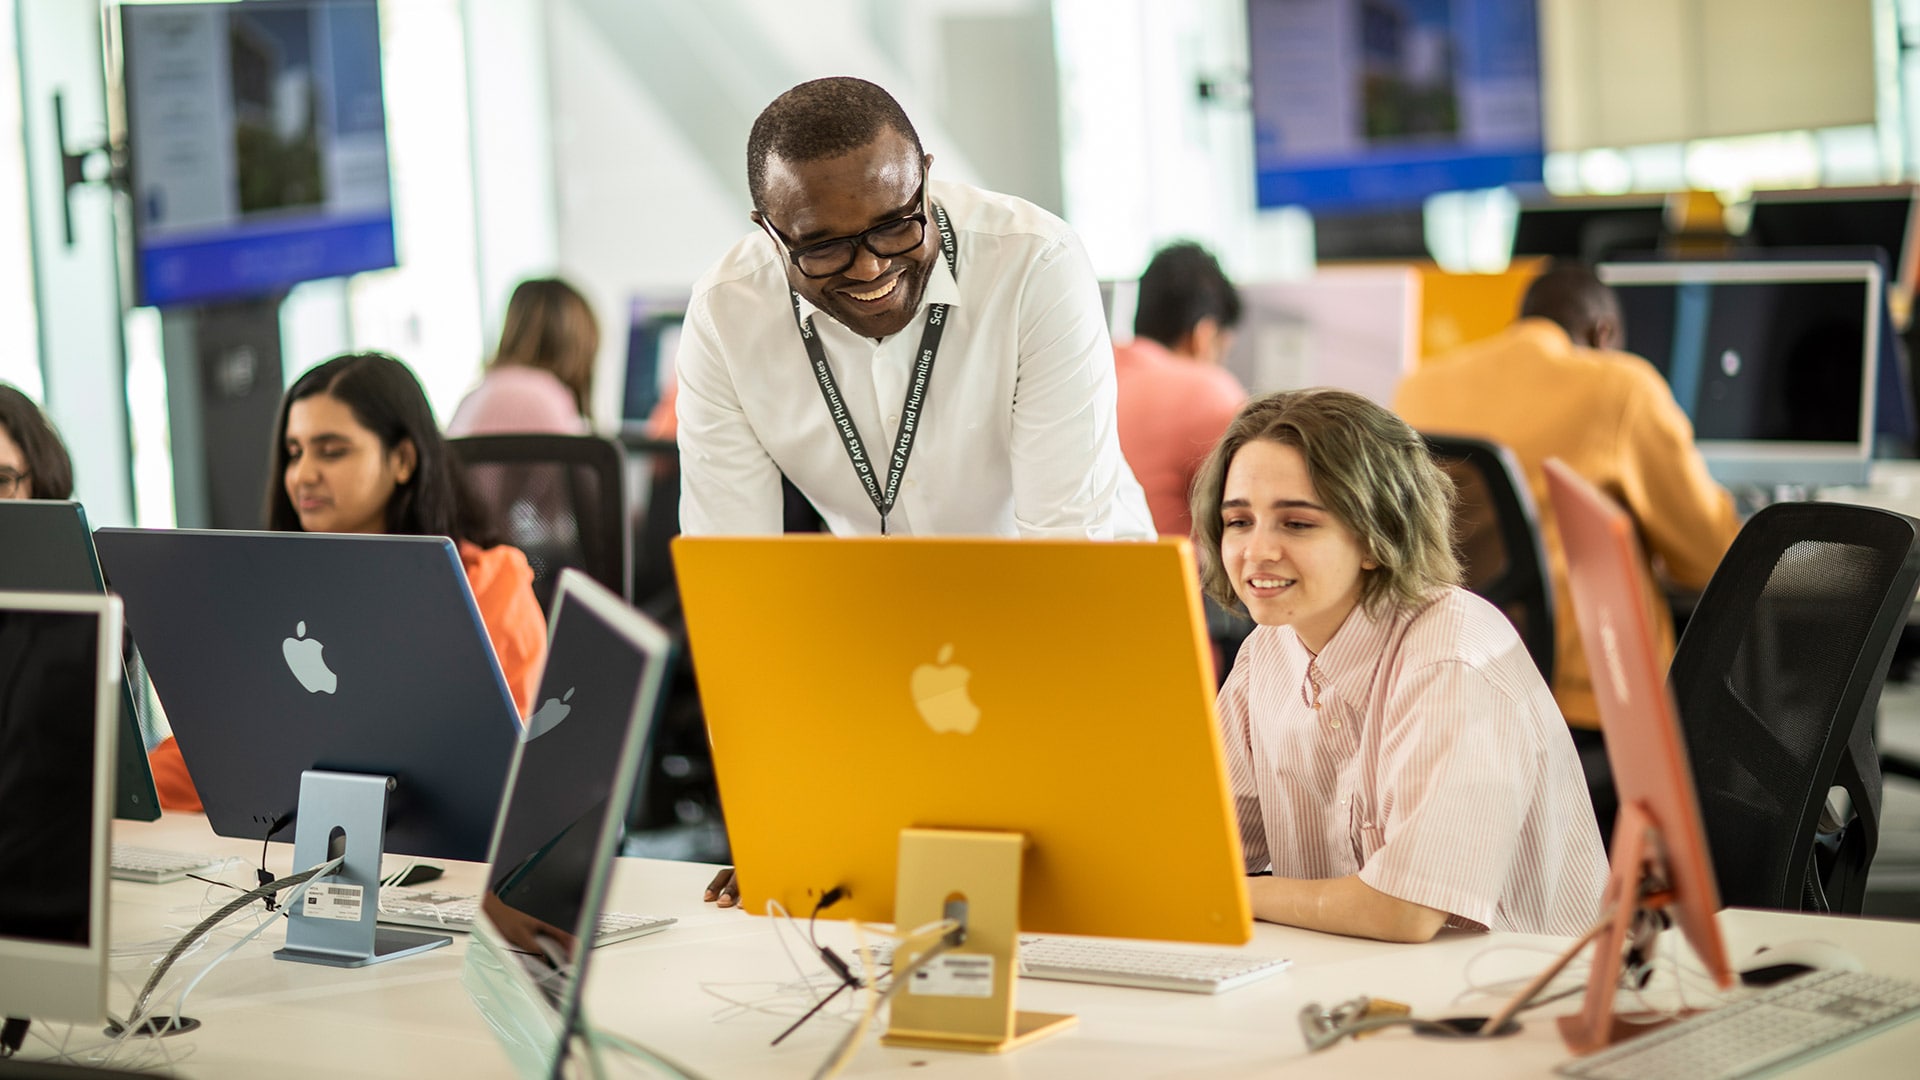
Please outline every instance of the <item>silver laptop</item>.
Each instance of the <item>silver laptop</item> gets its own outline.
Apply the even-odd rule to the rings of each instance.
[[[669,640],[660,628],[585,575],[568,569],[560,577],[551,619],[551,645],[534,712],[516,756],[495,832],[485,890],[466,963],[465,986],[523,1076],[544,1078],[555,1075],[579,1018],[579,996],[589,952],[579,942],[605,943],[594,936],[658,706],[668,662]],[[635,934],[664,928],[672,919],[660,919]]]

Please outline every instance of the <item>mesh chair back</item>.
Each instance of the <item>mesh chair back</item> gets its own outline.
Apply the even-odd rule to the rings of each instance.
[[[523,551],[534,571],[534,590],[544,610],[550,607],[560,569],[578,568],[623,597],[630,595],[631,571],[624,456],[617,442],[593,436],[518,434],[474,436],[448,440],[474,491],[495,517],[506,541]]]
[[[1467,587],[1501,609],[1513,624],[1546,683],[1552,684],[1555,659],[1555,607],[1535,507],[1520,464],[1507,447],[1470,437],[1423,435],[1436,463],[1453,479],[1456,489],[1455,540],[1463,558]]]
[[[1686,733],[1691,763],[1723,901],[1730,906],[1859,912],[1867,868],[1877,847],[1881,781],[1872,739],[1873,717],[1894,647],[1920,584],[1920,552],[1914,520],[1885,510],[1831,503],[1784,503],[1766,507],[1747,522],[1703,593],[1680,642],[1668,677]],[[1851,821],[1820,823],[1831,787],[1844,787],[1852,803]]]

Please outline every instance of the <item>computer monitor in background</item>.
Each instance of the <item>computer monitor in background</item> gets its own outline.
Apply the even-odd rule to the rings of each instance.
[[[1316,386],[1336,386],[1363,394],[1383,407],[1390,406],[1399,381],[1418,360],[1422,332],[1419,272],[1407,265],[1328,267],[1301,281],[1241,284],[1242,318],[1224,364],[1252,394]]]
[[[1246,0],[1246,18],[1256,197],[1260,208],[1296,204],[1319,210],[1418,209],[1429,194],[1542,181],[1544,159],[1538,18],[1533,0],[1456,0],[1450,3],[1304,3],[1299,0]]]
[[[1910,311],[1920,260],[1920,244],[1915,243],[1920,217],[1914,213],[1916,187],[1909,185],[1875,187],[1756,192],[1752,201],[1745,238],[1751,243],[1764,248],[1875,247],[1884,253],[1890,266],[1886,291],[1898,325],[1904,327]]]
[[[1683,734],[1654,639],[1635,525],[1623,510],[1556,458],[1545,463],[1551,500],[1566,551],[1573,605],[1583,642],[1595,668],[1594,685],[1620,808],[1610,848],[1612,872],[1602,901],[1605,927],[1595,943],[1583,1012],[1561,1019],[1562,1036],[1576,1053],[1592,1052],[1614,1041],[1614,1006],[1625,951],[1630,945],[1646,954],[1669,914],[1707,970],[1722,988],[1732,985],[1732,972],[1715,917],[1721,906]]]
[[[1313,216],[1315,264],[1352,260],[1424,261],[1430,258],[1424,207],[1418,203],[1404,208],[1358,212],[1316,211]]]
[[[161,306],[276,296],[298,282],[396,266],[381,65],[381,36],[377,0],[243,0],[224,4],[129,4],[119,6],[119,43],[123,58],[137,304]]]
[[[223,836],[269,840],[291,827],[298,871],[329,860],[334,829],[344,830],[346,861],[325,896],[358,896],[358,919],[344,916],[345,903],[322,916],[292,915],[282,958],[357,967],[447,943],[448,938],[375,927],[380,852],[476,861],[483,858],[521,725],[452,540],[436,537],[102,528],[94,535],[109,583],[125,599],[127,617],[214,830]]]
[[[660,701],[670,647],[666,632],[582,573],[563,571],[552,610],[549,657],[524,740],[517,749],[497,821],[475,935],[467,957],[464,984],[522,1075],[532,1080],[558,1076],[568,1036],[579,1020],[579,1002],[596,925]]]
[[[1882,272],[1877,262],[1701,261],[1602,264],[1597,271],[1620,299],[1627,348],[1660,369],[1693,425],[1696,442],[1711,473],[1724,484],[1768,487],[1866,484],[1874,446],[1882,304]]]
[[[621,418],[623,428],[637,429],[644,426],[672,379],[679,338],[687,301],[685,294],[635,297],[630,300]]]
[[[1568,259],[1594,264],[1628,253],[1650,253],[1658,250],[1666,233],[1664,199],[1639,197],[1563,199],[1525,203],[1521,208],[1516,222],[1512,254],[1517,257],[1534,256]]]
[[[1018,930],[1243,944],[1252,933],[1242,857],[1213,710],[1214,681],[1191,548],[1185,539],[1143,543],[1014,540],[680,537],[673,549],[745,910],[759,913],[774,899],[796,915],[811,914],[837,888],[828,916],[890,921],[904,930],[958,915],[967,937],[892,1004],[892,1043],[988,1051],[1008,1049],[1066,1019],[1013,1011]],[[896,979],[911,958],[905,947],[895,954]]]
[[[119,706],[121,607],[117,598],[94,594],[0,592],[0,883],[0,1016],[85,1022],[103,1018],[107,1001],[109,944],[107,906],[110,782]]]
[[[0,585],[0,591],[15,590],[105,594],[105,587],[83,506],[78,503],[49,500],[0,500]],[[112,807],[115,818],[152,822],[161,815],[133,697],[133,680],[123,677],[118,690],[120,716]]]

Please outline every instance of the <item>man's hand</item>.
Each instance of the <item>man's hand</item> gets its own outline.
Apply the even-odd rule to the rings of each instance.
[[[725,908],[737,906],[739,902],[739,891],[734,868],[725,868],[715,875],[704,892],[704,899],[709,902],[715,902],[718,907]]]

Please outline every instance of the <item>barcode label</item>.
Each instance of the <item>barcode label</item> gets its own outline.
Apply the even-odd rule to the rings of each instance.
[[[977,998],[991,998],[994,993],[995,958],[989,954],[965,953],[948,953],[937,957],[915,973],[909,987],[909,994]]]
[[[306,893],[301,908],[301,914],[306,917],[343,921],[360,921],[362,914],[364,889],[361,885],[340,883],[320,883],[310,887]]]

